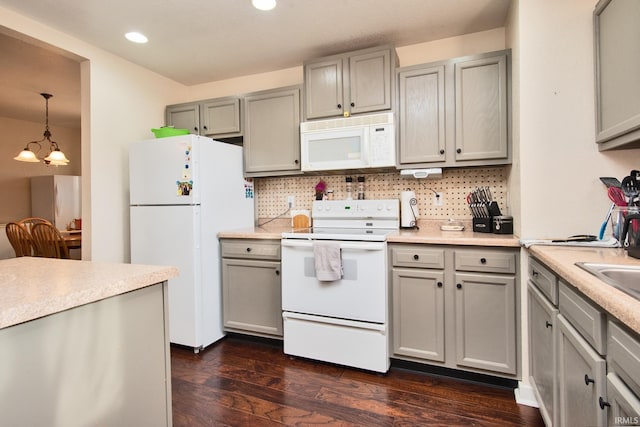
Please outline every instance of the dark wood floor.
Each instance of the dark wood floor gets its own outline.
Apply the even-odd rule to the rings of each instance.
[[[537,409],[516,404],[510,389],[437,376],[394,367],[384,375],[286,356],[278,343],[251,341],[239,336],[231,336],[197,354],[193,350],[171,346],[172,367],[173,419],[175,427],[198,426],[356,426],[544,426]]]

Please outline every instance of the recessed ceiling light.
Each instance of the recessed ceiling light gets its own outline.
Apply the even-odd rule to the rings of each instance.
[[[125,37],[131,42],[143,44],[148,42],[148,38],[144,35],[138,32],[129,32],[125,34]]]
[[[254,7],[260,10],[270,10],[276,7],[276,0],[252,0],[252,3]]]

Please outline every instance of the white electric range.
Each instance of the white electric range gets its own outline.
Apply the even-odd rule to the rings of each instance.
[[[386,236],[399,229],[399,200],[366,200],[314,201],[312,211],[313,228],[282,233],[282,301],[284,325],[284,353],[385,373],[389,367],[389,310]],[[330,240],[334,248],[339,250],[342,272],[339,279],[328,281],[317,280],[314,247],[320,241],[325,244]]]

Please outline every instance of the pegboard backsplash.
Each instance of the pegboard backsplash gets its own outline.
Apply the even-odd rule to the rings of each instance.
[[[288,206],[287,199],[290,195],[295,196],[295,209],[311,209],[315,194],[315,186],[321,180],[327,184],[326,188],[333,190],[335,200],[345,199],[345,178],[351,175],[353,179],[352,195],[356,198],[357,177],[362,175],[365,179],[364,186],[366,199],[400,199],[401,192],[407,189],[413,190],[416,194],[420,214],[423,219],[465,219],[472,217],[465,198],[475,187],[488,186],[503,215],[510,214],[507,205],[507,167],[493,167],[489,168],[450,169],[442,171],[442,179],[421,179],[401,177],[399,172],[364,174],[325,175],[265,178],[255,178],[255,186],[258,218],[273,218],[286,212]],[[442,194],[443,206],[433,206],[434,191]]]

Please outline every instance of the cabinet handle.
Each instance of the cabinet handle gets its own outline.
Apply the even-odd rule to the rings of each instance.
[[[459,148],[455,151],[459,154],[462,153],[462,149],[460,148]]]
[[[444,149],[440,149],[439,152],[441,155],[445,153],[445,150]]]
[[[537,271],[533,270],[532,272],[532,276],[534,277],[538,277],[539,273]]]
[[[437,287],[440,288],[444,285],[443,284],[442,282],[437,282]]]
[[[342,109],[342,105],[341,104],[337,104],[337,108],[340,109]]]
[[[462,287],[462,286],[459,282],[456,286],[457,289],[461,289]]]
[[[602,411],[603,409],[604,411],[605,407],[609,407],[611,406],[609,402],[605,401],[602,397],[599,397],[599,405]]]
[[[350,105],[351,107],[355,107],[355,103],[353,102],[351,102]]]
[[[418,254],[414,254],[413,259],[415,260],[419,260],[419,256]]]
[[[486,258],[481,258],[480,261],[481,264],[486,264],[487,261]]]
[[[545,326],[546,328],[550,328],[554,325],[548,321],[545,321]]]
[[[595,384],[595,383],[594,379],[589,378],[587,374],[585,374],[584,379],[585,385],[589,385],[591,382],[591,384]]]
[[[275,270],[275,274],[278,275],[280,275],[280,271],[279,270]]]
[[[246,250],[247,252],[251,252],[252,248],[251,250],[251,247],[247,247]]]

